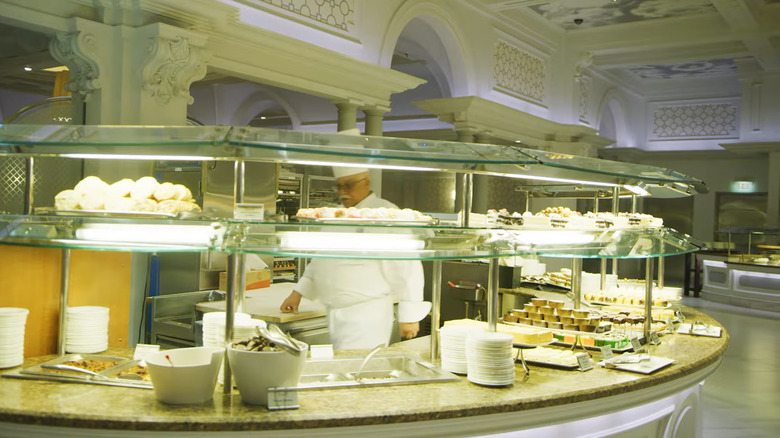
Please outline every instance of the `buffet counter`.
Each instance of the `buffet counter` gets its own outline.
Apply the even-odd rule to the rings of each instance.
[[[741,255],[732,256],[701,253],[697,253],[696,257],[701,261],[703,269],[703,276],[701,294],[701,298],[732,305],[770,311],[780,312],[780,266],[774,258],[768,263],[757,263]]]
[[[645,436],[700,436],[699,389],[705,378],[716,370],[728,345],[728,334],[723,330],[722,337],[716,338],[677,334],[664,336],[660,345],[650,347],[651,354],[674,359],[674,364],[649,375],[606,369],[598,366],[586,372],[561,370],[532,366],[527,380],[521,364],[517,363],[515,384],[508,387],[486,387],[470,383],[464,376],[455,382],[409,385],[305,390],[299,392],[300,409],[275,411],[242,403],[240,394],[223,395],[219,386],[213,400],[199,405],[173,406],[159,403],[151,390],[9,378],[0,378],[0,436],[134,436],[143,430],[146,436],[172,436],[201,431],[198,436],[244,435],[249,436],[346,436],[371,434],[375,436],[470,436],[519,431],[515,436],[536,436],[540,433],[574,436],[586,433],[620,436],[640,432]],[[421,338],[392,345],[388,350],[425,359],[429,354],[429,339]],[[694,309],[683,308],[687,319],[721,327],[716,321]],[[30,366],[54,357],[27,358],[23,366]],[[106,353],[131,355],[129,348]]]

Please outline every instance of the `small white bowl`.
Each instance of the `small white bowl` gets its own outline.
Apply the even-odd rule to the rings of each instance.
[[[286,351],[249,351],[233,349],[233,342],[227,346],[228,360],[243,402],[255,405],[267,405],[268,387],[297,387],[308,351],[304,351],[298,356]]]
[[[171,404],[195,404],[204,402],[212,399],[216,384],[218,372],[224,356],[224,349],[213,347],[191,347],[161,351],[150,356],[146,361],[156,398],[161,402]],[[171,361],[166,358],[167,354]]]

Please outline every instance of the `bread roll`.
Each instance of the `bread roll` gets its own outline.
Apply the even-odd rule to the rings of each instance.
[[[158,187],[160,185],[156,179],[152,177],[143,177],[136,181],[130,193],[130,197],[136,200],[150,199],[153,195],[155,191]]]
[[[137,201],[136,201],[131,198],[124,197],[114,196],[109,195],[105,203],[105,210],[109,211],[122,212],[128,212],[135,211]]]
[[[83,196],[81,193],[69,189],[62,191],[55,196],[54,204],[55,210],[75,210],[79,208],[79,204]]]
[[[179,211],[179,203],[182,201],[170,200],[165,200],[157,204],[157,212],[164,213],[173,214],[177,214]]]
[[[103,210],[107,199],[107,195],[101,191],[96,191],[84,195],[79,202],[79,207],[83,210],[88,210],[92,211],[97,210]]]
[[[75,191],[85,195],[92,193],[101,192],[101,193],[107,191],[109,185],[96,176],[88,176],[80,181],[74,188]]]
[[[146,212],[157,212],[157,204],[154,200],[150,199],[141,199],[136,201],[133,211]]]
[[[131,191],[135,184],[134,180],[126,178],[111,184],[108,188],[107,192],[110,196],[119,197],[129,197]]]
[[[186,186],[179,184],[175,184],[174,187],[176,194],[174,199],[181,201],[189,201],[193,198],[191,192]]]
[[[173,184],[169,182],[165,182],[157,186],[152,195],[154,199],[160,202],[175,199],[177,192]]]

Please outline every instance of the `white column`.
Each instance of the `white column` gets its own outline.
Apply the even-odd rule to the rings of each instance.
[[[768,190],[767,213],[767,226],[772,227],[777,227],[780,223],[780,151],[776,151],[774,152],[769,152]]]
[[[383,136],[383,119],[384,115],[387,111],[387,109],[371,108],[364,108],[363,111],[365,115],[365,134],[371,136]]]
[[[343,101],[333,101],[338,110],[338,118],[337,131],[343,131],[357,128],[357,110],[361,104],[346,100],[345,100]]]
[[[57,33],[50,43],[50,51],[53,57],[67,66],[71,72],[71,80],[65,87],[74,94],[74,102],[86,102],[85,124],[136,124],[181,125],[186,124],[187,106],[194,101],[188,91],[191,83],[205,76],[206,70],[205,36],[162,23],[157,23],[135,28],[123,25],[111,26],[78,18],[71,21],[71,31]]]

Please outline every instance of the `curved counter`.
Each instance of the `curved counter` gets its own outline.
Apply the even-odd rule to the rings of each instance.
[[[490,388],[472,384],[464,377],[455,382],[397,386],[304,390],[299,393],[300,409],[275,411],[242,403],[240,394],[223,395],[219,387],[212,401],[200,405],[170,406],[156,401],[152,390],[7,378],[0,379],[0,436],[51,436],[130,436],[144,430],[150,436],[168,436],[191,432],[206,432],[197,436],[231,433],[246,435],[320,436],[377,433],[381,436],[422,435],[471,436],[523,430],[517,436],[556,432],[577,435],[576,431],[599,434],[614,434],[656,431],[655,436],[684,436],[699,429],[698,398],[700,383],[716,370],[728,345],[728,335],[724,329],[722,337],[714,338],[678,334],[662,337],[662,344],[650,347],[651,354],[674,359],[675,363],[650,375],[606,369],[598,366],[587,372],[561,370],[532,366],[530,376],[526,379],[521,365],[517,364],[516,381],[511,387]],[[423,358],[428,354],[429,339],[423,338],[392,345],[391,350]],[[686,318],[720,326],[715,320],[693,309],[683,308]],[[35,365],[55,356],[26,359],[24,366]],[[132,355],[128,349],[122,349],[126,356]]]

